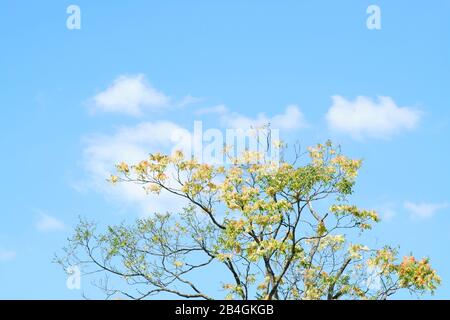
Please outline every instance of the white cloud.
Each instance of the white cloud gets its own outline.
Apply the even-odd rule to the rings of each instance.
[[[367,97],[359,96],[353,101],[346,100],[344,97],[337,95],[332,97],[333,103],[327,113],[326,117],[329,128],[338,132],[349,134],[352,138],[361,139],[365,137],[384,138],[388,138],[402,131],[414,129],[418,124],[422,114],[419,110],[409,107],[398,107],[391,97],[379,97],[378,101],[374,101]]]
[[[213,114],[223,115],[229,112],[228,108],[224,105],[218,105],[216,106],[203,108],[197,109],[195,113],[198,115]]]
[[[258,127],[269,124],[272,129],[289,130],[293,130],[306,127],[307,125],[305,118],[298,106],[294,105],[288,105],[283,113],[269,117],[264,113],[259,113],[253,118],[234,112],[230,112],[223,106],[217,106],[213,109],[203,110],[203,112],[208,111],[217,113],[221,115],[220,118],[222,124],[228,128],[247,129],[251,127]]]
[[[153,152],[161,152],[170,153],[174,147],[177,137],[191,137],[188,131],[171,122],[144,122],[134,126],[119,128],[113,135],[97,135],[86,138],[84,153],[84,167],[88,174],[88,186],[108,197],[127,205],[137,206],[142,216],[158,212],[179,209],[182,202],[174,201],[174,197],[164,191],[159,195],[147,194],[140,185],[129,183],[120,183],[113,186],[105,180],[115,171],[115,165],[123,161],[133,164],[145,159]],[[188,149],[190,142],[183,141],[177,143],[181,149]]]
[[[268,120],[274,128],[277,128],[291,130],[296,129],[303,128],[307,126],[305,118],[298,106],[294,105],[290,105],[286,107],[286,108],[284,113],[276,115]]]
[[[44,213],[40,213],[38,220],[36,223],[36,227],[38,231],[44,232],[57,231],[64,230],[65,228],[65,224],[61,221],[56,218]]]
[[[92,98],[94,104],[93,111],[97,111],[113,113],[121,113],[133,116],[140,116],[144,109],[152,110],[158,110],[167,106],[170,99],[165,95],[154,88],[148,83],[143,74],[137,75],[123,75],[114,80],[113,84]]]
[[[391,208],[385,208],[381,210],[382,218],[382,220],[387,221],[391,221],[396,215],[397,214],[395,210]]]
[[[196,104],[205,100],[203,98],[195,97],[191,95],[186,95],[179,103],[178,101],[178,106],[181,107],[185,107],[189,105]]]
[[[2,249],[0,247],[0,262],[4,262],[13,260],[16,256],[16,252],[8,250]]]
[[[449,207],[449,204],[444,202],[445,203],[425,203],[427,202],[417,203],[416,203],[408,201],[404,203],[404,205],[405,209],[409,211],[410,215],[414,218],[425,219],[433,217],[439,210],[445,209]]]
[[[377,208],[377,210],[381,217],[382,221],[392,221],[397,214],[397,212],[395,204],[391,202],[386,202]]]

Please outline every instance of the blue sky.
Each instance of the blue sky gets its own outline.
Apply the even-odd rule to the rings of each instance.
[[[377,209],[386,220],[366,235],[382,243],[399,244],[405,254],[412,252],[418,256],[429,256],[444,281],[434,297],[450,299],[450,258],[447,246],[450,241],[449,143],[450,119],[448,88],[450,73],[450,3],[446,0],[420,1],[239,1],[114,1],[6,1],[0,3],[0,77],[2,114],[0,140],[2,177],[0,185],[2,204],[0,219],[0,298],[81,298],[81,291],[66,289],[66,276],[58,266],[51,263],[54,253],[59,251],[80,215],[106,224],[137,218],[150,206],[165,208],[168,199],[146,199],[133,189],[114,191],[104,181],[104,173],[119,156],[136,157],[145,152],[170,148],[170,131],[176,129],[193,130],[194,120],[202,120],[205,127],[225,129],[236,124],[270,120],[278,124],[285,141],[299,140],[304,146],[330,139],[342,144],[345,153],[365,160],[353,201],[361,206]],[[81,30],[70,30],[66,28],[67,8],[72,3],[81,8]],[[377,4],[381,10],[381,30],[369,30],[366,25],[368,5]],[[89,283],[83,283],[83,289],[89,293]]]

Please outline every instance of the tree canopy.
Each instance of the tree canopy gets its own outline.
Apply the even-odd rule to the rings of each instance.
[[[375,211],[359,208],[351,203],[350,199],[362,161],[344,156],[338,148],[329,141],[310,148],[303,153],[294,147],[293,161],[267,161],[262,153],[246,151],[226,165],[213,165],[199,162],[194,158],[186,158],[181,151],[168,155],[155,153],[137,164],[121,163],[117,165],[117,173],[109,178],[111,184],[130,183],[142,185],[144,192],[159,194],[163,191],[186,201],[183,210],[175,212],[155,212],[131,225],[122,224],[99,231],[95,223],[82,220],[58,261],[65,267],[78,265],[85,275],[103,273],[110,281],[97,282],[109,297],[116,296],[141,299],[164,293],[186,298],[213,299],[217,298],[242,299],[386,299],[400,290],[406,290],[416,294],[433,293],[441,281],[427,258],[418,259],[412,256],[400,257],[396,248],[389,246],[370,248],[362,242],[362,235],[381,219]],[[280,143],[283,155],[290,149]]]

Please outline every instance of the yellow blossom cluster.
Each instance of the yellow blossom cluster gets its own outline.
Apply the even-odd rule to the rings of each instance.
[[[319,244],[319,249],[321,250],[325,250],[326,248],[330,248],[335,251],[340,250],[345,242],[345,236],[341,234],[335,235],[333,235],[329,234],[319,239],[315,238],[316,239],[311,239],[307,242],[314,244],[315,246],[318,242]]]
[[[334,157],[330,162],[339,166],[344,172],[347,176],[348,177],[353,179],[357,177],[358,171],[360,169],[362,162],[362,160],[358,160],[350,159],[342,155],[337,155],[339,156]]]
[[[353,260],[358,260],[362,258],[362,252],[371,250],[368,247],[360,244],[353,244],[351,245],[350,245],[348,250],[349,258]]]
[[[388,275],[397,271],[397,267],[395,264],[397,252],[393,249],[389,247],[386,247],[381,249],[377,250],[375,256],[368,259],[366,264],[371,268],[380,268],[382,275]]]
[[[398,267],[398,272],[400,280],[400,285],[403,287],[407,287],[412,286],[420,290],[435,290],[437,286],[441,281],[435,270],[432,269],[427,258],[424,258],[418,261],[412,256],[406,256]]]
[[[358,222],[358,226],[362,229],[370,229],[371,227],[370,222],[379,222],[380,220],[378,214],[373,210],[367,210],[361,209],[353,205],[339,204],[341,205],[332,205],[329,210],[333,213],[338,216],[346,216],[346,215],[350,216]]]

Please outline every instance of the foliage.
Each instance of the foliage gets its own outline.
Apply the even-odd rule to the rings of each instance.
[[[355,242],[363,232],[370,229],[380,219],[375,211],[362,209],[348,202],[353,191],[361,160],[353,160],[341,154],[340,149],[327,142],[308,149],[304,155],[296,154],[294,161],[288,162],[283,160],[279,163],[265,160],[263,155],[255,152],[245,152],[241,157],[232,159],[232,165],[220,166],[198,163],[194,158],[186,159],[180,151],[168,156],[157,152],[133,166],[123,162],[117,165],[118,174],[110,177],[112,183],[134,183],[142,185],[146,192],[156,194],[167,192],[186,200],[187,204],[182,212],[153,214],[150,218],[140,219],[132,226],[118,225],[98,234],[93,223],[81,221],[65,250],[66,255],[58,260],[63,266],[82,265],[86,273],[101,271],[110,277],[114,276],[126,282],[113,289],[104,283],[102,287],[109,296],[120,295],[140,299],[165,292],[188,298],[212,299],[213,295],[206,294],[202,288],[215,280],[227,281],[221,285],[230,299],[385,299],[403,288],[418,294],[434,291],[441,281],[426,258],[419,261],[411,256],[399,258],[396,249],[388,246],[376,250]],[[228,272],[229,278],[215,279],[206,271],[221,267]],[[199,271],[207,275],[198,280]],[[310,159],[303,164],[297,162],[304,158]]]

